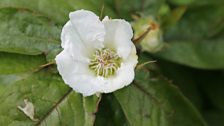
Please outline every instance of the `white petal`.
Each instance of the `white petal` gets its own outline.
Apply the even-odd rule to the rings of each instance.
[[[134,69],[137,63],[137,58],[135,46],[132,43],[132,50],[130,56],[125,60],[120,69],[119,70],[118,68],[117,75],[108,79],[106,79],[102,77],[96,77],[91,71],[88,66],[88,63],[83,63],[72,60],[72,57],[65,50],[60,53],[56,58],[56,61],[59,72],[66,84],[67,84],[71,87],[77,92],[81,93],[85,96],[89,96],[98,93],[98,92],[103,93],[107,93],[112,92],[130,84],[133,81],[134,77]]]
[[[124,61],[120,68],[119,70],[118,68],[117,75],[115,77],[111,78],[105,79],[100,83],[101,85],[101,90],[99,92],[107,93],[112,92],[124,87],[125,86],[129,85],[134,79],[134,75],[135,77],[134,71],[135,67],[138,62],[137,60],[138,58],[136,54],[136,49],[133,43],[132,46],[131,44],[132,49],[131,53],[126,60],[127,61]]]
[[[97,89],[99,89],[98,85],[94,84],[95,80],[97,80],[95,76],[90,70],[88,66],[88,63],[77,62],[76,60],[73,60],[73,57],[69,55],[69,53],[65,50],[64,50],[59,54],[57,55],[55,61],[56,59],[57,68],[65,83],[75,90],[77,92],[81,93],[85,96],[90,95],[92,95],[96,93]]]
[[[102,42],[104,41],[105,33],[104,25],[103,24],[99,19],[99,17],[92,12],[91,11],[83,10],[77,10],[79,11],[72,12],[69,14],[70,20],[72,23],[73,27],[76,31],[80,38],[80,40],[86,44],[86,46],[91,46],[95,48],[102,48],[103,46]]]
[[[103,22],[106,30],[106,34],[104,43],[106,47],[115,49],[117,51],[118,55],[124,59],[128,57],[131,51],[131,46],[132,42],[131,40],[133,36],[133,33],[132,28],[130,24],[124,20],[119,19],[107,20],[105,19]]]
[[[97,81],[97,77],[96,77],[92,75],[84,74],[76,74],[76,77],[71,79],[73,80],[71,81],[75,82],[74,84],[70,85],[75,91],[83,94],[83,96],[88,96],[93,95],[99,92],[98,90],[100,89],[99,81]]]
[[[131,43],[131,51],[130,55],[126,59],[118,70],[116,76],[107,78],[99,77],[95,78],[92,76],[85,76],[86,78],[84,79],[83,77],[83,82],[91,84],[92,88],[91,86],[92,90],[90,91],[85,90],[84,96],[87,96],[98,93],[108,93],[113,92],[124,87],[125,86],[129,85],[134,80],[135,72],[134,74],[135,67],[138,62],[138,58],[136,54],[136,49],[133,43]]]
[[[71,75],[72,74],[78,74],[89,73],[88,62],[81,62],[74,59],[73,58],[69,53],[67,50],[64,50],[56,56],[55,60],[56,60],[57,67],[59,71],[59,72],[62,76],[65,81],[68,82],[68,79],[67,81],[66,77]]]
[[[105,16],[103,20],[102,21],[102,22],[109,21],[110,20],[108,16]]]
[[[84,42],[81,41],[80,38],[77,33],[73,27],[71,23],[71,21],[68,21],[64,26],[62,30],[61,37],[62,42],[61,44],[62,48],[66,49],[73,58],[79,61],[88,61],[88,57],[90,57],[92,52],[88,50],[92,50],[87,46],[85,46]]]

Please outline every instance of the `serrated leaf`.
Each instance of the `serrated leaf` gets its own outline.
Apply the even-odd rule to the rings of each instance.
[[[224,49],[224,44],[223,39],[220,39],[216,40],[207,40],[198,42],[184,41],[169,42],[165,48],[159,52],[155,54],[157,57],[171,61],[177,63],[197,68],[206,69],[223,69],[224,67],[224,61],[223,56],[224,58],[224,52],[223,47]]]
[[[24,55],[12,53],[6,53],[0,52],[0,75],[3,74],[3,75],[6,74],[25,73],[24,72],[36,71],[34,70],[37,69],[42,65],[46,63],[46,61],[44,55],[40,55],[34,56]]]
[[[148,67],[147,68],[139,69],[136,73],[136,78],[134,82],[128,87],[122,89],[122,90],[115,92],[115,95],[119,102],[130,124],[134,126],[192,126],[206,126],[206,124],[194,106],[182,95],[180,91],[166,80],[161,77],[155,73],[151,72],[149,77]]]
[[[89,126],[93,125],[95,117],[94,113],[96,112],[96,108],[98,103],[98,98],[94,97],[95,96],[83,98],[81,95],[74,92],[67,86],[63,82],[60,76],[56,74],[51,73],[46,70],[44,70],[37,73],[34,73],[6,87],[0,97],[1,104],[0,105],[0,124],[3,125],[21,126],[24,125],[41,125],[45,126],[46,125],[72,125]],[[24,113],[16,107],[24,104],[23,101],[26,97],[29,101],[33,103],[35,108],[35,118],[38,118],[40,120],[38,122],[34,122],[27,117]]]

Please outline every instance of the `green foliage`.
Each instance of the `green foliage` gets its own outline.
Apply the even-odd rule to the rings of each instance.
[[[208,0],[167,0],[173,4],[178,5],[185,5],[196,6],[207,5],[211,5],[215,4],[216,5],[220,5],[224,3],[223,0],[212,0],[214,1]]]
[[[142,0],[140,3],[139,0],[114,0],[114,6],[118,16],[119,14],[119,17],[125,18],[130,20],[133,16],[134,15],[139,14],[137,13],[148,15],[155,15],[157,14],[160,7],[163,4],[164,0]]]
[[[224,66],[224,44],[223,32],[224,34],[223,0],[141,0],[29,0],[0,0],[0,108],[0,125],[7,126],[96,126],[207,126],[207,122],[210,126],[223,126],[224,114],[224,84],[224,76],[223,72]],[[100,97],[93,96],[85,97],[75,92],[65,84],[58,72],[54,63],[54,58],[61,50],[60,33],[63,26],[68,19],[68,13],[78,9],[85,9],[93,11],[102,18],[106,15],[113,18],[120,18],[125,19],[135,24],[137,19],[153,18],[161,24],[160,29],[163,33],[163,47],[157,52],[149,51],[143,54],[137,42],[136,46],[139,51],[139,64],[136,69],[136,75],[135,79],[131,85],[110,94],[104,94]],[[35,106],[35,116],[39,121],[33,121],[17,108],[17,106],[25,106],[23,99],[28,99]],[[149,65],[147,62],[155,59],[157,62]],[[139,29],[134,27],[135,32],[142,31]],[[149,22],[143,22],[147,27]],[[139,37],[143,34],[138,33]],[[141,39],[144,41],[144,35]]]
[[[94,97],[90,97],[84,98],[81,95],[74,92],[64,84],[60,76],[56,74],[51,73],[47,71],[42,70],[42,71],[36,73],[30,74],[23,78],[18,80],[6,87],[0,97],[1,102],[0,107],[1,108],[0,115],[0,120],[1,124],[14,126],[23,125],[72,125],[89,126],[93,124],[95,118],[93,113],[96,111],[96,107],[98,103],[98,98]],[[36,112],[35,117],[41,121],[35,122],[31,121],[25,114],[17,109],[17,106],[22,105],[25,98],[29,99],[33,103],[35,107]]]
[[[116,92],[115,94],[122,107],[127,118],[131,125],[136,126],[191,126],[195,125],[196,126],[207,126],[200,115],[197,111],[192,105],[180,92],[174,85],[170,84],[170,82],[154,73],[147,70],[147,68],[142,68],[144,71],[140,69],[137,72],[136,78],[132,85],[126,88]]]
[[[163,49],[154,55],[164,59],[181,64],[193,67],[205,69],[224,69],[224,61],[222,57],[224,56],[224,49],[223,51],[224,46],[223,32],[224,27],[223,20],[223,7],[219,6],[210,6],[208,7],[212,9],[207,10],[208,6],[203,6],[201,7],[197,7],[187,8],[187,10],[177,22],[167,30],[165,31],[164,36],[165,36],[164,41],[168,41],[167,42]],[[178,10],[181,11],[183,10]]]
[[[106,94],[102,99],[99,105],[100,108],[98,112],[97,111],[96,120],[94,126],[115,126],[121,126],[119,125],[125,126],[129,126],[129,124],[123,112],[119,103],[116,99],[114,95],[112,94]]]
[[[35,56],[23,55],[17,54],[5,53],[1,52],[3,53],[0,53],[0,60],[1,58],[0,67],[0,74],[6,74],[21,73],[26,72],[33,71],[42,65],[45,64],[46,60],[45,62],[44,56],[40,55]],[[30,63],[31,61],[32,63],[32,64]]]
[[[0,3],[1,6],[4,7],[11,7],[22,8],[26,8],[35,12],[37,12],[46,16],[54,20],[55,22],[60,23],[64,23],[68,20],[68,16],[69,12],[79,9],[85,9],[93,11],[99,15],[103,5],[105,9],[105,13],[111,16],[113,16],[115,15],[111,8],[106,3],[104,0],[94,1],[96,0],[55,0],[28,0],[30,1],[24,0],[1,0]]]
[[[193,104],[200,110],[202,109],[202,97],[199,91],[196,79],[195,80],[195,76],[191,76],[195,74],[195,70],[191,68],[185,66],[179,65],[162,60],[159,60],[158,63],[159,67],[159,71],[172,83],[176,85],[188,99],[190,99]]]
[[[33,12],[23,9],[24,10],[13,8],[1,8],[0,11],[0,17],[1,21],[0,26],[0,51],[6,52],[23,54],[30,55],[35,55],[44,54],[47,56],[47,60],[52,60],[55,56],[60,50],[60,41],[59,39],[61,26],[57,26],[53,23],[47,18]]]
[[[223,14],[224,8],[221,6],[209,6],[209,10],[207,6],[203,6],[201,7],[185,7],[186,9],[185,13],[182,16],[177,23],[173,25],[170,29],[165,32],[165,36],[167,40],[168,41],[172,41],[177,40],[181,41],[182,40],[191,40],[197,42],[201,42],[199,41],[210,39],[213,37],[218,37],[222,35],[218,34],[223,31],[224,26],[223,21]],[[181,8],[178,10],[174,9],[175,13],[182,12]]]
[[[224,52],[223,47],[224,49],[224,44],[222,39],[218,39],[220,40],[214,40],[197,42],[185,41],[176,41],[170,42],[164,47],[165,48],[155,55],[164,59],[168,60],[181,64],[193,67],[207,69],[223,69],[224,67],[224,61],[223,56],[224,58]]]

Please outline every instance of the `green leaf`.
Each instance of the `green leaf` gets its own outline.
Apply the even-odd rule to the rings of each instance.
[[[89,126],[93,125],[95,117],[94,113],[96,112],[97,105],[99,101],[98,98],[93,96],[84,98],[79,94],[75,93],[72,89],[65,85],[61,79],[61,77],[56,74],[51,73],[46,70],[44,70],[37,73],[30,74],[30,75],[6,87],[0,97],[1,104],[0,105],[0,124],[3,125],[21,126],[26,125],[44,125],[42,126],[49,125],[68,125]],[[35,110],[35,118],[39,118],[39,122],[35,122],[30,119],[21,111],[16,107],[23,105],[23,100],[27,98],[34,104]]]
[[[209,106],[210,104],[211,108],[213,108],[219,110],[224,111],[224,99],[223,101],[224,95],[224,91],[223,93],[224,87],[224,83],[223,85],[224,79],[224,75],[222,70],[218,71],[199,71],[195,76],[198,84],[200,84],[199,86],[204,94],[205,94],[207,101],[207,105]]]
[[[102,7],[104,6],[104,12],[108,15],[114,17],[115,15],[114,11],[111,8],[104,0],[94,1],[96,0],[56,0],[58,1],[52,0],[28,0],[30,1],[24,0],[1,0],[0,3],[1,6],[3,7],[7,7],[26,8],[42,14],[52,19],[58,23],[63,24],[68,20],[68,16],[69,12],[74,11],[78,9],[85,9],[90,10],[100,15]]]
[[[223,111],[212,110],[208,111],[204,113],[205,117],[208,122],[209,125],[212,126],[223,126],[224,122],[224,111]]]
[[[115,5],[114,5],[117,12],[120,18],[124,18],[130,20],[131,20],[132,16],[138,13],[141,13],[147,16],[153,15],[154,17],[158,13],[159,9],[162,5],[164,2],[164,0],[140,0],[142,1],[136,0],[113,0],[115,1]]]
[[[2,92],[3,94],[4,89],[8,86],[19,80],[24,79],[22,78],[26,77],[27,74],[9,74],[3,75],[5,74],[2,75],[1,73],[0,78],[0,96]]]
[[[139,69],[136,73],[136,78],[134,82],[129,86],[119,91],[115,92],[115,96],[121,105],[126,116],[130,124],[134,126],[206,126],[206,124],[199,113],[191,103],[182,95],[180,91],[166,80],[156,74],[152,72],[149,73],[148,68]]]
[[[223,56],[224,58],[224,52],[223,47],[224,49],[224,44],[223,39],[220,39],[216,40],[212,40],[196,42],[187,41],[183,41],[169,42],[165,48],[159,52],[155,54],[157,57],[171,61],[177,63],[193,67],[197,68],[206,69],[223,69],[224,67],[224,61]]]
[[[204,90],[206,93],[209,99],[216,108],[221,110],[224,111],[224,99],[223,101],[224,95],[224,91],[223,93],[224,88],[223,81],[224,83],[223,75],[221,79],[219,76],[219,78],[213,77],[213,79],[216,79],[211,82],[211,78],[207,83],[203,83],[205,84],[204,86]]]
[[[99,109],[96,115],[96,120],[94,126],[129,126],[129,125],[125,116],[122,110],[120,105],[113,94],[104,94],[99,105]]]
[[[195,78],[195,72],[196,70],[191,68],[176,64],[162,60],[157,60],[157,62],[160,72],[171,82],[176,85],[191,102],[200,110],[203,108],[203,100],[202,95],[198,87],[198,83]]]
[[[222,33],[224,29],[223,16],[223,7],[219,6],[204,6],[200,7],[189,7],[182,17],[177,23],[164,33],[164,40],[168,43],[161,51],[155,54],[157,57],[177,63],[197,68],[206,69],[220,69],[224,68],[224,61],[222,57],[224,56],[223,48],[224,48]],[[174,17],[169,17],[172,18]]]
[[[216,38],[220,36],[220,37],[223,35],[219,34],[224,30],[224,26],[223,19],[224,21],[223,12],[224,10],[222,6],[202,6],[204,7],[187,8],[186,12],[182,15],[180,20],[177,23],[164,33],[165,39],[165,41],[171,42],[170,41],[184,40],[188,40],[199,41],[211,38]],[[172,20],[176,18],[177,17],[170,16],[168,20]],[[180,9],[186,7],[179,7]]]
[[[161,22],[162,26],[161,26],[164,31],[165,31],[170,28],[171,28],[176,25],[181,18],[184,14],[186,12],[187,8],[186,6],[182,6],[178,7],[174,9],[170,12],[169,11],[171,10],[169,10],[163,15],[162,15],[161,19],[162,17]],[[167,5],[168,6],[164,5],[165,10],[167,6],[170,7]],[[167,34],[169,34],[168,32]]]
[[[51,60],[54,56],[51,56],[57,54],[60,50],[60,43],[59,39],[60,35],[60,31],[61,27],[59,27],[54,24],[48,19],[47,18],[32,12],[25,10],[16,9],[10,8],[3,8],[1,9],[0,10],[0,21],[1,19],[0,28],[0,51],[7,52],[23,54],[32,55],[45,54],[46,56],[50,58],[47,60]]]
[[[0,75],[3,74],[8,74],[21,73],[33,71],[36,69],[37,69],[42,65],[46,63],[45,57],[42,55],[33,56],[25,55],[10,53],[5,53],[1,52],[0,55],[1,62],[0,63]]]
[[[186,5],[190,4],[196,0],[167,0],[173,4],[182,5]]]
[[[214,1],[208,0],[167,0],[171,3],[177,5],[189,5],[193,6],[198,5],[196,6],[207,5],[222,5],[224,3],[223,0],[212,0]]]

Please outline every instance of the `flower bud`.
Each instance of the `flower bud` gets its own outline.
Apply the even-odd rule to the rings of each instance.
[[[157,52],[158,51],[162,48],[163,44],[162,37],[162,32],[161,32],[159,24],[151,17],[147,17],[145,18],[141,18],[136,21],[133,23],[133,27],[135,31],[135,40],[138,39],[140,40],[140,44],[142,48],[143,51],[153,52]]]

